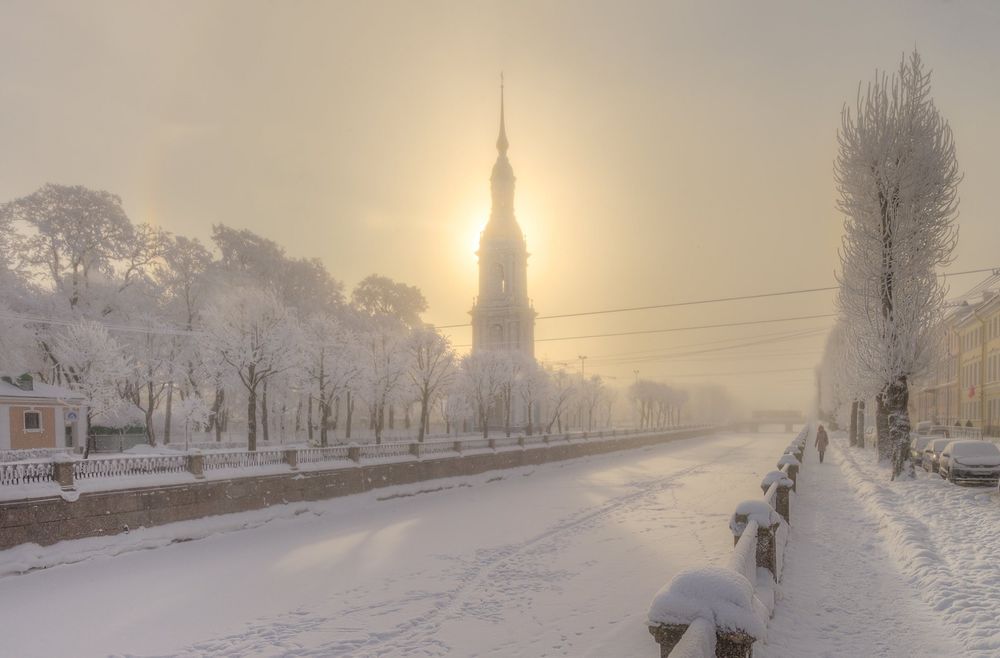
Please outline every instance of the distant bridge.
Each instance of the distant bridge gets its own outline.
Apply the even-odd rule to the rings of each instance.
[[[792,432],[795,425],[804,425],[806,421],[802,413],[794,410],[759,410],[753,412],[750,419],[732,422],[733,429],[737,431],[746,431],[759,432],[762,425],[783,425],[786,432]]]

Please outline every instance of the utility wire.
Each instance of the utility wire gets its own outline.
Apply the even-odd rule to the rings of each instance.
[[[837,290],[839,286],[820,287],[744,295],[651,305],[607,309],[541,316],[534,318],[540,320],[589,316],[658,309],[756,299]],[[1000,273],[1000,268],[981,268],[976,269],[938,275],[939,279],[963,275],[988,272]],[[435,329],[447,329],[471,326],[471,322],[447,325],[436,325]]]
[[[642,330],[583,335],[542,338],[535,338],[534,343],[568,340],[576,340],[598,338],[640,335],[664,333],[695,330],[755,325],[784,322],[814,319],[836,317],[836,314],[819,314],[813,315],[735,322],[692,326],[665,328],[660,329]],[[471,347],[471,345],[459,345],[455,347]]]

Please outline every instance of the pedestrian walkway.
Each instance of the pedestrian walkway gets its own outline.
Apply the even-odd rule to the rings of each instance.
[[[791,527],[781,586],[782,595],[768,629],[768,642],[755,648],[755,656],[778,657],[935,657],[964,655],[941,619],[924,603],[903,576],[881,537],[878,522],[867,510],[844,475],[843,439],[833,439],[821,465],[815,447],[808,447],[791,511]]]

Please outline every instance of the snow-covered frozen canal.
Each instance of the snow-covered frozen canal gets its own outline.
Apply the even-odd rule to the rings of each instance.
[[[727,518],[739,500],[760,497],[759,481],[791,438],[788,434],[722,434],[597,457],[382,490],[352,497],[239,515],[250,527],[234,531],[233,517],[220,517],[42,549],[43,558],[88,559],[0,579],[0,615],[5,621],[0,654],[23,657],[61,655],[312,656],[655,656],[658,650],[645,628],[645,615],[651,596],[681,568],[722,562],[733,548]],[[0,555],[0,562],[24,558],[23,547]],[[195,539],[167,544],[170,537]]]

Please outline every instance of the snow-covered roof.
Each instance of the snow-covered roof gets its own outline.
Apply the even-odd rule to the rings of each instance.
[[[74,403],[83,403],[83,398],[70,389],[40,382],[34,380],[32,390],[24,390],[13,384],[0,380],[0,399],[8,398],[31,399],[50,399],[54,401],[64,401]]]

